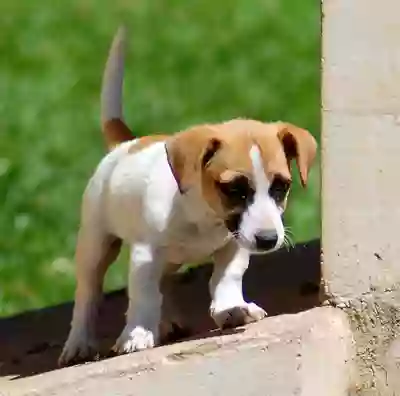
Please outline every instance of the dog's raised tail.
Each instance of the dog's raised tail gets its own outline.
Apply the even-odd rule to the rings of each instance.
[[[122,25],[118,30],[114,38],[111,46],[103,75],[101,95],[101,119],[102,129],[107,146],[110,151],[117,145],[125,141],[133,139],[134,137],[131,131],[125,123],[123,117],[123,107],[122,103],[123,89],[124,59],[124,52],[126,40],[126,28]]]

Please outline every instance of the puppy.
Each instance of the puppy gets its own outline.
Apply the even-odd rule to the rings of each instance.
[[[214,268],[209,284],[211,299],[210,314],[219,327],[231,327],[259,320],[266,316],[266,312],[254,303],[245,301],[242,292],[242,278],[248,266],[250,254],[263,254],[277,250],[285,241],[285,232],[281,217],[285,207],[292,179],[290,165],[292,159],[296,160],[302,185],[306,186],[308,174],[316,153],[316,141],[308,131],[291,124],[282,122],[266,123],[253,120],[239,119],[221,123],[198,125],[170,136],[162,135],[134,138],[122,117],[123,49],[125,33],[122,27],[113,40],[104,74],[102,92],[102,127],[109,151],[99,164],[88,184],[83,197],[80,226],[76,246],[77,282],[73,315],[69,336],[59,359],[61,365],[88,358],[96,351],[94,327],[104,276],[109,266],[118,256],[122,241],[130,245],[129,304],[126,316],[126,324],[114,347],[115,352],[122,354],[153,347],[159,343],[162,297],[159,286],[163,276],[172,269],[178,269],[183,263],[200,261],[212,256]]]

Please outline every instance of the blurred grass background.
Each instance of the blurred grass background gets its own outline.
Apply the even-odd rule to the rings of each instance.
[[[135,0],[61,0],[56,2],[48,0],[5,0],[0,3],[0,137],[0,316],[58,303],[72,298],[74,285],[74,266],[72,261],[77,228],[81,194],[88,178],[104,152],[99,126],[99,91],[104,64],[113,35],[122,21],[128,26],[130,36],[125,84],[125,109],[128,122],[138,135],[157,131],[172,132],[196,123],[220,121],[236,117],[248,117],[264,120],[286,120],[310,129],[319,140],[320,76],[320,40],[319,3],[312,0],[242,0],[163,1]],[[304,192],[297,184],[292,192],[286,219],[298,242],[320,236],[319,165],[312,172],[309,188]],[[112,267],[107,279],[107,290],[125,284],[125,262]]]

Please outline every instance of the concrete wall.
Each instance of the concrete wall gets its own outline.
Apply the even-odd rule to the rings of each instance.
[[[400,318],[399,313],[400,249],[399,236],[400,216],[398,172],[400,160],[400,4],[397,0],[325,0],[323,4],[323,162],[322,198],[323,216],[322,236],[324,257],[323,272],[327,288],[333,303],[345,309],[350,317],[357,343],[358,361],[361,376],[358,386],[362,394],[400,394],[400,384],[396,381],[400,373],[395,367],[400,359],[398,341]]]

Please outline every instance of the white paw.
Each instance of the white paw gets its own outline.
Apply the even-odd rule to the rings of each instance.
[[[232,328],[243,325],[253,322],[261,320],[267,316],[266,311],[254,303],[248,303],[244,302],[244,303],[237,306],[227,308],[223,308],[211,307],[210,312],[211,315],[218,327],[222,329],[227,328]]]
[[[62,352],[58,360],[59,366],[64,366],[68,365],[82,362],[94,359],[97,355],[97,347],[96,342],[83,333],[79,333],[75,332],[70,334],[65,344]]]
[[[136,327],[132,329],[125,328],[112,349],[116,353],[120,354],[124,354],[142,350],[152,348],[156,345],[158,336],[154,332],[144,328],[140,326],[136,326]]]

